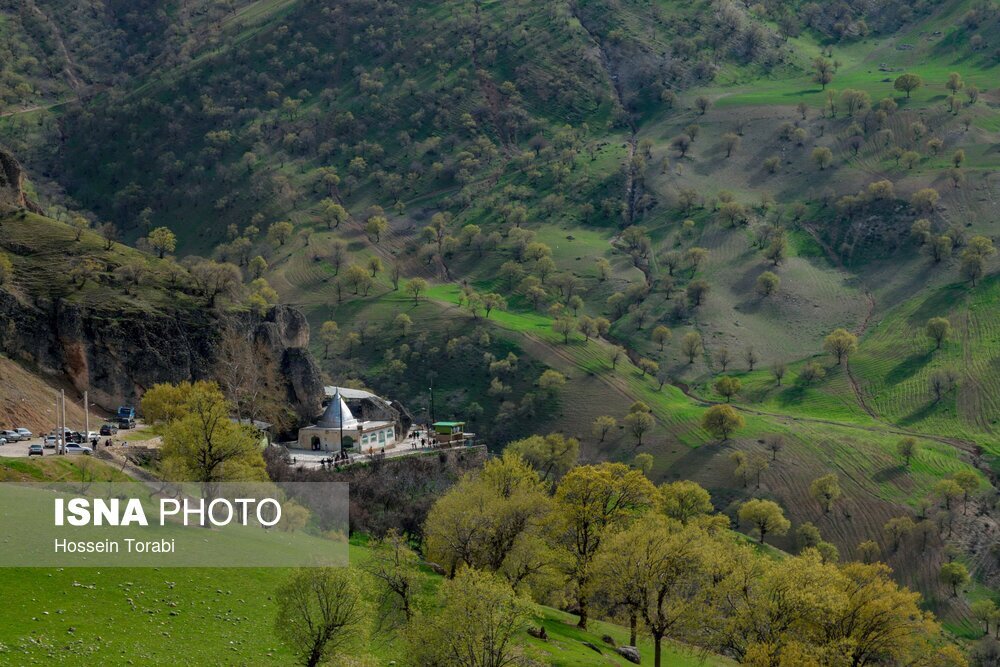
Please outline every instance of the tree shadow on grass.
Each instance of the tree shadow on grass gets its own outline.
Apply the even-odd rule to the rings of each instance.
[[[928,350],[921,354],[915,354],[908,357],[900,362],[889,371],[886,376],[886,383],[892,385],[896,385],[912,377],[920,371],[933,357],[933,350]]]
[[[777,399],[779,406],[784,407],[796,405],[800,405],[805,401],[808,387],[803,384],[792,384],[787,386],[777,394]]]
[[[880,483],[893,481],[897,478],[906,474],[906,467],[901,464],[884,468],[876,472],[873,476],[873,480]]]
[[[901,419],[897,422],[899,426],[909,426],[915,424],[924,420],[931,416],[940,404],[938,401],[931,401]]]

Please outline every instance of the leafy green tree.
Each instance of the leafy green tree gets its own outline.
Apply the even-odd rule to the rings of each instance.
[[[684,480],[665,484],[659,487],[660,503],[660,508],[668,517],[685,525],[697,517],[711,514],[714,509],[709,492],[695,482]]]
[[[715,437],[723,441],[727,441],[731,434],[745,426],[745,419],[734,409],[728,405],[714,405],[707,410],[703,416],[701,424],[703,428]]]
[[[922,79],[917,75],[909,73],[901,75],[894,80],[894,88],[901,92],[905,92],[908,100],[912,94],[911,93],[922,85]]]
[[[636,611],[642,618],[644,628],[652,635],[654,642],[654,667],[662,665],[662,639],[669,633],[691,621],[704,610],[701,589],[711,581],[707,537],[693,525],[676,529],[663,516],[648,514],[621,532],[608,538],[595,561],[596,579],[614,599],[630,608],[630,625],[634,628]]]
[[[955,94],[964,87],[964,83],[960,74],[956,72],[951,72],[948,76],[945,86],[952,94]]]
[[[393,320],[393,327],[401,338],[405,338],[410,335],[413,324],[412,318],[405,313],[398,313]]]
[[[757,279],[755,289],[758,294],[764,297],[773,295],[778,289],[780,285],[780,279],[777,275],[770,271],[764,271]]]
[[[89,221],[85,217],[77,215],[72,217],[69,224],[73,229],[75,233],[75,240],[80,241],[83,232],[89,229],[90,225]]]
[[[662,351],[666,343],[669,342],[672,337],[672,333],[669,328],[663,325],[658,325],[652,330],[651,338],[653,342],[659,345],[659,349]]]
[[[148,238],[151,246],[157,253],[159,258],[163,258],[166,253],[173,252],[176,248],[177,241],[176,236],[168,227],[159,227],[151,231]]]
[[[599,442],[604,442],[609,432],[617,426],[617,421],[614,417],[606,415],[603,415],[596,417],[592,425],[592,433],[599,438]]]
[[[961,470],[951,475],[951,479],[955,481],[962,490],[963,494],[963,513],[967,512],[967,506],[970,494],[978,489],[981,484],[981,480],[977,474],[970,470]]]
[[[264,278],[257,278],[252,281],[248,287],[248,292],[247,303],[254,312],[262,316],[274,305],[278,302],[278,294]]]
[[[226,400],[217,385],[200,383],[193,385],[184,403],[185,414],[169,423],[164,431],[161,455],[163,469],[169,479],[207,484],[225,481],[260,480],[267,479],[257,437],[246,427],[231,420],[232,407]]]
[[[739,392],[741,388],[741,381],[737,378],[726,376],[722,376],[717,379],[714,385],[715,389],[718,393],[726,398],[727,403],[731,401],[731,398]]]
[[[579,617],[578,627],[586,629],[589,616],[593,561],[604,538],[627,523],[630,518],[654,505],[657,490],[642,473],[623,464],[606,462],[596,465],[575,467],[563,478],[556,489],[555,499],[558,522],[553,534],[556,546],[565,554],[561,564],[575,599]]]
[[[375,582],[379,589],[378,602],[380,620],[379,627],[390,627],[411,621],[416,613],[415,599],[423,580],[419,570],[420,562],[419,556],[410,548],[405,537],[395,528],[391,528],[383,537],[372,540],[369,544],[368,557],[363,563],[362,568]]]
[[[626,429],[635,439],[637,447],[643,445],[643,436],[651,429],[655,426],[655,419],[649,412],[631,412],[623,419],[623,423]]]
[[[944,341],[949,337],[951,330],[950,322],[947,318],[939,317],[935,317],[928,320],[925,330],[926,335],[930,338],[935,341],[935,349],[939,349]]]
[[[262,277],[268,268],[268,264],[264,257],[257,255],[249,261],[248,268],[252,277],[256,279]]]
[[[365,231],[368,236],[374,243],[379,243],[382,236],[389,228],[389,221],[383,216],[377,215],[369,218],[365,224]]]
[[[506,581],[488,572],[467,568],[458,573],[456,577],[443,583],[434,609],[418,616],[408,632],[410,656],[416,665],[453,665],[457,667],[502,667],[515,664],[520,652],[517,640],[531,619],[532,605],[514,592]]]
[[[897,444],[897,452],[903,459],[904,457],[905,464],[908,468],[911,459],[915,457],[918,450],[918,444],[916,439],[912,437],[903,437]]]
[[[280,221],[272,224],[268,230],[268,237],[272,242],[276,242],[279,246],[283,246],[291,236],[294,230],[292,223],[287,221]]]
[[[427,290],[428,286],[427,281],[421,278],[411,278],[406,284],[405,288],[407,293],[413,297],[415,305],[419,303],[419,298],[421,293]]]
[[[842,363],[844,359],[857,350],[857,337],[841,327],[835,330],[824,339],[824,350],[836,357],[838,364]]]
[[[311,667],[330,661],[334,656],[363,645],[368,633],[367,610],[359,585],[357,573],[349,568],[326,568],[310,567],[296,571],[275,594],[277,609],[275,630],[279,638],[291,649],[299,664]]]
[[[561,477],[575,465],[579,457],[580,445],[577,439],[558,433],[552,433],[545,436],[535,435],[509,443],[505,450],[519,455],[538,472],[540,478],[544,481]]]
[[[689,359],[689,364],[693,364],[694,360],[702,351],[702,336],[697,332],[689,332],[683,337],[681,345],[682,353]]]
[[[565,385],[566,381],[566,377],[561,373],[552,369],[546,369],[539,378],[537,382],[539,388],[549,396],[553,396],[559,389]]]
[[[338,323],[336,321],[328,320],[321,325],[320,334],[320,339],[324,346],[324,357],[328,357],[330,347],[335,344],[339,337],[340,332]]]
[[[330,198],[325,198],[319,204],[320,214],[328,229],[335,229],[339,227],[342,222],[348,219],[348,213],[344,207]]]
[[[824,170],[833,162],[833,153],[828,147],[820,146],[813,149],[811,156],[813,161],[819,166],[820,170]]]
[[[969,572],[965,565],[956,561],[943,563],[940,569],[939,577],[942,582],[951,589],[952,597],[957,597],[958,593],[958,587],[966,585],[970,579]]]
[[[776,502],[760,499],[752,499],[742,504],[737,512],[740,523],[751,523],[759,533],[759,541],[762,545],[767,534],[778,535],[778,536],[786,534],[792,525],[785,517],[782,509]]]
[[[933,490],[934,495],[941,499],[944,503],[946,509],[950,510],[952,503],[965,494],[965,492],[961,485],[953,479],[943,479],[936,483]]]
[[[821,89],[825,90],[827,85],[833,81],[834,70],[832,62],[822,57],[818,57],[813,60],[812,66],[814,71],[813,76],[813,81],[821,85]]]
[[[655,375],[659,369],[659,364],[652,360],[647,358],[642,358],[638,360],[637,365],[641,371],[644,378],[647,374]]]
[[[563,336],[565,344],[568,344],[569,336],[577,329],[576,324],[571,317],[565,315],[556,318],[552,323],[551,327],[554,332]]]
[[[841,497],[842,493],[837,476],[832,473],[820,477],[812,481],[810,485],[810,493],[821,505],[825,513],[830,513],[835,502]]]
[[[493,310],[506,310],[507,306],[507,301],[503,296],[497,293],[492,292],[482,295],[482,302],[487,320]]]

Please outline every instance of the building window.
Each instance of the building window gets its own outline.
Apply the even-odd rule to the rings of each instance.
[[[380,443],[384,443],[386,439],[386,432],[384,431],[379,431],[378,435],[379,441]]]

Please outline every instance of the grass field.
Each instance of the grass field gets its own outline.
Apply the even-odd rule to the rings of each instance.
[[[271,628],[276,611],[273,594],[290,572],[281,568],[0,568],[0,581],[7,603],[0,608],[0,664],[127,664],[170,665],[182,660],[199,665],[287,665],[292,655],[276,639]],[[574,617],[550,608],[537,607],[534,623],[545,627],[550,639],[542,642],[525,634],[519,639],[530,653],[543,656],[554,665],[612,665],[620,662],[601,638],[608,634],[619,644],[627,643],[628,629],[596,620],[588,631],[577,630]],[[0,459],[0,479],[7,481],[73,481],[78,477],[80,459],[55,458],[47,459]],[[381,664],[400,659],[406,650],[403,639],[390,633],[373,637],[368,645],[369,655]],[[730,662],[710,656],[699,656],[687,648],[668,642],[663,656],[678,665],[724,665]],[[100,461],[88,461],[98,479],[125,481],[129,478]],[[351,543],[351,564],[361,564],[369,553],[362,538]],[[427,602],[441,579],[427,570],[421,596]],[[645,655],[652,655],[652,644],[645,637],[638,646]],[[584,641],[603,648],[603,655],[583,645]]]

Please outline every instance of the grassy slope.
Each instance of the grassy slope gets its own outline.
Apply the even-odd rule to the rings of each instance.
[[[633,367],[610,373],[604,343],[560,345],[545,318],[512,297],[512,312],[493,315],[494,324],[532,358],[565,372],[572,380],[557,411],[537,428],[558,428],[584,437],[587,457],[630,459],[635,452],[627,434],[598,444],[588,434],[590,418],[605,411],[621,418],[632,400],[641,399],[653,406],[660,425],[644,447],[655,454],[658,478],[692,477],[707,484],[723,507],[755,491],[734,480],[727,458],[732,446],[754,450],[761,435],[778,430],[793,436],[788,449],[763,477],[761,493],[779,498],[796,521],[813,520],[848,553],[858,542],[880,532],[881,524],[926,493],[936,479],[966,465],[954,447],[929,438],[911,471],[901,470],[892,450],[902,431],[972,439],[993,447],[995,344],[986,317],[970,319],[938,298],[941,293],[970,294],[965,287],[952,287],[955,263],[928,270],[928,261],[910,244],[879,258],[851,230],[814,205],[825,189],[847,194],[883,176],[893,180],[902,196],[929,183],[942,190],[942,206],[934,221],[940,231],[953,222],[970,223],[969,232],[996,234],[992,211],[995,183],[986,172],[993,159],[981,148],[995,142],[998,119],[993,90],[969,111],[973,129],[966,133],[944,110],[943,79],[953,68],[983,87],[997,71],[955,44],[963,39],[953,24],[969,2],[948,2],[934,15],[893,35],[833,47],[842,64],[832,87],[866,89],[874,100],[893,94],[890,74],[878,68],[916,70],[928,83],[900,106],[889,127],[902,138],[912,121],[921,119],[947,143],[939,158],[925,154],[913,171],[899,167],[872,141],[855,157],[844,147],[848,119],[822,120],[817,115],[825,97],[811,81],[805,66],[821,45],[810,33],[790,41],[792,64],[771,73],[727,67],[717,83],[684,93],[676,109],[643,108],[637,136],[654,142],[645,185],[660,203],[640,220],[660,249],[706,246],[712,253],[702,272],[714,289],[706,305],[675,329],[674,340],[661,355],[647,338],[651,324],[638,331],[628,316],[614,326],[613,335],[639,354],[656,358],[701,396],[712,400],[709,382],[719,369],[708,353],[688,367],[676,348],[685,331],[700,330],[710,353],[726,344],[737,356],[744,345],[753,345],[765,364],[780,358],[791,362],[787,385],[833,327],[867,331],[852,367],[875,418],[864,411],[844,371],[832,368],[826,380],[808,389],[774,387],[763,370],[743,376],[747,387],[739,402],[749,425],[734,444],[712,447],[697,422],[705,406],[670,386],[661,392]],[[358,264],[374,253],[386,259],[403,252],[434,206],[459,188],[423,181],[405,216],[393,216],[394,233],[377,247],[367,242],[356,219],[334,232],[317,231],[307,250],[300,239],[270,255],[271,279],[284,298],[307,307],[314,325],[331,316],[342,323],[383,320],[406,306],[382,274],[371,298],[334,307],[330,266],[318,260],[332,237],[347,238]],[[724,187],[750,205],[765,191],[784,203],[808,200],[824,248],[811,240],[805,228],[792,232],[791,256],[777,271],[784,280],[779,298],[763,303],[752,295],[753,279],[768,265],[750,247],[746,231],[725,229],[709,210],[697,209],[695,236],[681,237],[673,198],[681,187],[693,187],[709,199]],[[559,266],[582,277],[588,312],[598,315],[611,288],[596,281],[589,260],[602,255],[614,261],[616,289],[640,278],[625,255],[611,250],[616,220],[583,224],[569,213],[543,214],[537,197],[529,200],[530,226],[552,247]],[[567,193],[596,182],[612,184],[627,153],[624,134],[597,124],[605,109],[590,116],[596,160],[579,159]],[[910,333],[922,307],[951,310],[962,336],[922,369],[911,358],[922,342]],[[966,377],[950,409],[946,404],[925,413],[924,373],[943,358],[962,363]],[[446,305],[456,302],[457,289],[446,284],[436,267],[423,267],[404,254],[408,272],[439,279],[430,296],[444,308],[420,305],[421,322],[430,329],[459,316]],[[819,516],[808,494],[808,480],[832,470],[839,472],[851,509],[835,516]],[[459,214],[456,226],[473,221],[489,229],[500,227],[495,211],[480,202],[502,185],[530,182],[516,170],[505,166]],[[483,290],[497,286],[496,268],[507,256],[497,253],[484,259],[461,258],[456,272]],[[801,100],[809,104],[808,142],[801,148],[777,140],[778,125],[798,119],[794,106]],[[194,230],[215,217],[213,190],[179,224],[198,248],[222,233],[194,238]],[[952,191],[944,182],[947,157],[959,146],[968,151],[967,183]],[[668,141],[694,121],[703,127],[691,158],[678,159]],[[750,119],[740,149],[726,160],[718,142],[740,116]],[[933,588],[935,559],[903,561],[922,588]],[[308,190],[317,161],[303,159],[280,170]],[[348,202],[356,215],[381,197],[377,187],[362,183]],[[986,284],[968,297],[971,312],[989,313],[998,299]],[[831,146],[836,164],[821,174],[809,157],[816,145]],[[647,302],[655,318],[665,320],[672,301],[655,292]],[[783,157],[779,175],[771,179],[759,167],[773,153]],[[102,176],[89,184],[94,198],[111,198],[113,190]],[[699,93],[716,101],[707,114],[700,117],[690,104]],[[316,226],[314,210],[305,206],[291,217],[301,225]],[[532,182],[539,194],[556,189],[548,175]],[[364,113],[361,102],[341,100],[337,107]],[[532,27],[544,26],[547,14],[530,15]],[[577,32],[571,32],[575,47],[588,42]],[[417,74],[423,86],[433,80],[428,71]],[[540,67],[555,68],[559,62],[546,60]],[[914,44],[913,50],[896,49],[899,43]],[[545,104],[532,97],[535,112]]]
[[[292,654],[274,638],[271,628],[276,610],[271,596],[289,574],[283,569],[69,569],[54,571],[38,569],[4,569],[0,575],[10,601],[0,612],[0,664],[28,664],[55,661],[64,665],[119,664],[131,661],[149,665],[172,665],[182,660],[197,665],[288,665]],[[544,625],[550,638],[546,643],[526,636],[521,639],[549,664],[568,667],[614,665],[622,662],[601,639],[607,633],[618,643],[628,643],[628,629],[596,620],[587,632],[575,628],[575,619],[555,609],[540,607],[534,623]],[[704,660],[680,646],[667,643],[663,656],[672,666],[724,665],[730,662],[710,656]],[[380,638],[372,640],[368,649],[380,664],[400,659],[405,649],[402,641]],[[652,643],[644,638],[638,645],[645,656],[652,656]],[[603,656],[584,646],[583,641],[602,647]],[[354,555],[364,557],[360,547]]]
[[[252,569],[152,568],[126,569],[106,568],[0,569],[0,581],[9,602],[0,609],[0,664],[31,664],[41,661],[70,665],[121,664],[171,665],[183,661],[200,665],[287,665],[292,654],[275,639],[271,628],[276,610],[272,595],[289,574],[281,568]],[[522,635],[519,639],[530,653],[555,666],[600,666],[620,663],[601,637],[611,635],[617,644],[627,643],[628,629],[596,620],[588,631],[579,631],[572,616],[547,607],[539,607],[533,623],[544,625],[550,638],[545,642]],[[406,645],[400,636],[388,633],[371,638],[366,652],[380,664],[403,659]],[[712,656],[696,656],[692,650],[667,641],[663,656],[672,664],[686,666],[731,664],[726,660]],[[0,471],[30,469],[29,477],[63,478],[65,466],[52,466],[49,461],[9,461],[0,466]],[[441,579],[430,574],[421,597],[427,604]],[[364,561],[367,551],[362,543],[354,543],[351,556],[354,565]],[[644,638],[638,645],[644,655],[652,655],[652,643]],[[583,645],[583,641],[604,648],[601,655]]]

